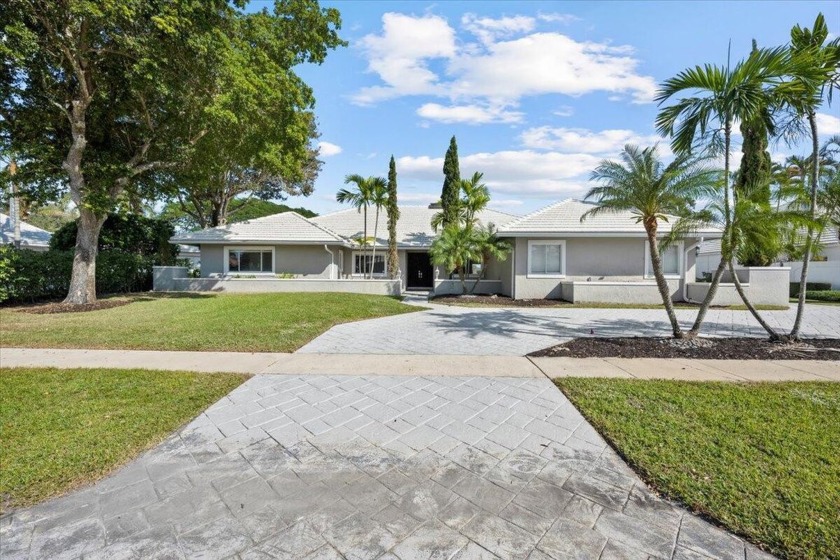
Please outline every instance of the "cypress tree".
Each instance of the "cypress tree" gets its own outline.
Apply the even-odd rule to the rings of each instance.
[[[457,221],[458,204],[460,192],[460,174],[456,138],[453,136],[446,154],[443,167],[444,179],[443,187],[441,197],[441,201],[443,216],[443,228]]]
[[[397,248],[397,224],[400,214],[397,197],[397,177],[395,160],[392,154],[390,160],[388,178],[388,197],[386,209],[387,214],[389,238],[388,267],[389,278],[396,279],[399,272],[399,266]]]

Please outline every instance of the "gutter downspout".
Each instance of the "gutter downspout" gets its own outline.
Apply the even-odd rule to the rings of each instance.
[[[335,260],[333,251],[329,249],[327,245],[325,243],[324,248],[330,255],[331,259],[330,268],[329,279],[331,280],[335,279],[334,274]]]
[[[683,301],[690,303],[702,303],[700,302],[693,301],[688,297],[688,293],[687,286],[688,286],[687,269],[688,256],[689,252],[699,247],[703,242],[705,238],[701,237],[696,242],[685,249],[684,259],[683,274],[683,284],[682,289]],[[697,263],[695,258],[695,268]]]

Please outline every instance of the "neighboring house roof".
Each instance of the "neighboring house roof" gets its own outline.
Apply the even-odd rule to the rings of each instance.
[[[581,221],[583,215],[598,205],[574,199],[567,199],[515,220],[500,229],[500,235],[528,236],[537,234],[575,236],[645,236],[644,226],[639,222],[637,216],[629,211],[609,212],[592,215]],[[669,233],[672,225],[678,218],[671,215],[669,221],[659,220],[659,232]],[[697,235],[720,235],[720,230],[712,226],[696,231]]]
[[[188,233],[177,234],[170,239],[171,243],[186,244],[222,244],[226,243],[257,244],[261,243],[282,244],[348,244],[345,239],[324,227],[294,212],[285,212],[264,217]]]
[[[47,231],[22,221],[20,222],[21,240],[21,247],[36,247],[43,248],[48,247],[52,234]],[[0,244],[12,244],[14,241],[14,229],[11,218],[8,214],[0,213]]]
[[[429,247],[437,235],[431,226],[433,216],[442,210],[438,208],[430,208],[426,206],[400,206],[400,216],[397,226],[397,239],[399,247]],[[312,221],[327,228],[349,239],[355,239],[364,237],[364,215],[354,208],[351,208],[312,218]],[[479,222],[484,225],[491,223],[498,227],[515,220],[517,216],[493,210],[485,210],[478,215]],[[385,211],[380,211],[379,225],[376,237],[378,245],[386,246],[388,241],[387,218]],[[368,237],[373,238],[375,223],[375,210],[368,209]]]

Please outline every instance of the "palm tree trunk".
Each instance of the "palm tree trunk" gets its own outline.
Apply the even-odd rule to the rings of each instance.
[[[469,293],[473,295],[475,291],[480,282],[485,276],[485,271],[486,267],[485,266],[486,258],[482,257],[481,264],[481,273],[477,276],[475,281],[472,286]]]
[[[376,247],[378,231],[378,223],[380,208],[377,204],[376,208],[374,233],[373,238],[373,243],[371,265],[371,278],[373,277],[375,266]]]
[[[798,340],[804,314],[807,291],[807,278],[812,249],[814,232],[813,225],[809,224],[807,231],[800,278],[800,287],[798,297],[796,317],[789,336],[794,340]],[[817,194],[819,174],[819,156],[818,133],[815,112],[809,111],[808,118],[811,130],[812,140],[812,155],[810,195],[810,217],[812,221],[816,218]]]
[[[364,207],[364,216],[363,239],[362,251],[363,261],[363,278],[367,279],[368,266],[367,259],[367,240],[368,242],[367,233],[367,204]]]
[[[672,333],[675,338],[683,338],[683,334],[676,316],[668,284],[664,276],[662,269],[661,255],[659,253],[658,241],[656,236],[657,232],[657,227],[654,220],[645,224],[649,245],[652,266],[658,289],[664,305],[667,315],[672,327]]]
[[[463,266],[459,268],[458,272],[461,285],[462,289],[462,294],[466,295],[467,293],[465,273],[465,266],[464,268]]]
[[[770,336],[771,341],[781,340],[781,336],[767,323],[749,300],[745,292],[735,271],[733,258],[730,256],[728,264],[729,269],[732,276],[735,287],[738,294],[747,308],[760,325],[765,329]]]
[[[694,323],[691,329],[687,334],[688,337],[696,337],[699,333],[703,322],[707,313],[708,309],[713,301],[719,286],[721,279],[726,267],[726,258],[722,255],[718,266],[714,274],[708,291],[699,309]]]

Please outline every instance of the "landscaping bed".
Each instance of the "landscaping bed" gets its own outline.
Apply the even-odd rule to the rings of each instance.
[[[0,511],[30,505],[100,479],[144,450],[156,444],[243,382],[248,376],[233,374],[216,374],[138,370],[90,369],[11,368],[0,370],[0,448],[2,452],[2,468],[0,472]]]
[[[798,560],[840,558],[840,524],[837,519],[840,479],[840,383],[820,382],[775,383],[732,383],[564,378],[554,381],[598,431],[653,488],[783,558]]]
[[[667,358],[720,359],[797,360],[801,359],[818,360],[840,360],[840,339],[805,339],[797,343],[777,343],[761,338],[734,337],[728,338],[700,338],[679,340],[671,338],[637,337],[593,337],[579,338],[529,354],[533,357],[616,358]]]
[[[137,294],[100,300],[105,308],[92,311],[54,313],[57,303],[14,307],[0,307],[0,342],[7,347],[168,350],[201,351],[293,352],[336,324],[418,311],[419,307],[404,305],[398,298],[356,294],[330,293],[186,294]]]

